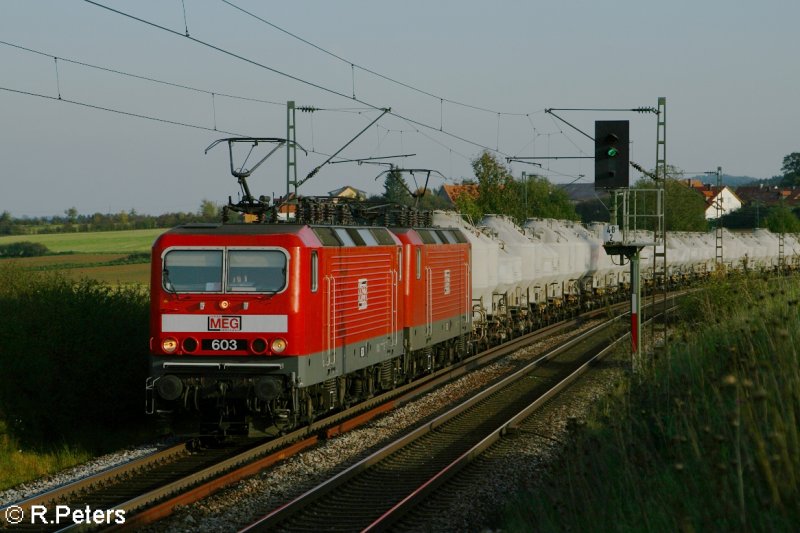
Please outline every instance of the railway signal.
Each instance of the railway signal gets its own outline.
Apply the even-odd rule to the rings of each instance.
[[[595,189],[610,189],[627,188],[629,184],[629,121],[615,120],[617,121],[595,121]]]

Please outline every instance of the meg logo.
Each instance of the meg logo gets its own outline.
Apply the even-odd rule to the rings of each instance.
[[[358,309],[361,310],[367,309],[368,305],[368,281],[366,278],[358,279]]]
[[[218,315],[216,316],[208,316],[208,331],[230,332],[231,331],[241,331],[242,316],[228,316]]]

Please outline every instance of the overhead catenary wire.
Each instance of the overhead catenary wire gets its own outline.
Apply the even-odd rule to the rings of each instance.
[[[507,112],[494,110],[443,97],[404,82],[400,81],[389,76],[358,64],[307,40],[235,4],[229,0],[220,0],[221,2],[307,45],[344,63],[350,65],[353,72],[353,99],[355,99],[355,76],[354,72],[356,68],[380,78],[408,89],[441,101],[467,108],[494,114],[498,113],[503,115],[524,116],[526,113],[516,112]]]
[[[252,135],[184,122],[148,115],[126,111],[105,106],[98,105],[85,102],[28,91],[0,86],[0,91],[41,98],[57,102],[61,102],[95,110],[107,112],[124,116],[146,120],[160,123],[216,133],[221,133],[237,137],[252,137]],[[313,150],[308,150],[308,152],[325,157],[331,157],[329,153]]]
[[[52,57],[60,61],[119,75],[123,76],[191,91],[245,101],[268,104],[285,107],[286,103],[232,94],[204,89],[132,73],[120,70],[93,64],[75,59],[57,56],[38,50],[1,40],[0,44],[46,57]]]
[[[43,94],[0,86],[0,90],[18,94],[37,97],[55,101],[67,103],[87,108],[109,112],[131,117],[190,128],[212,132],[219,132],[235,136],[248,136],[241,133],[234,132],[212,128],[205,126],[156,117],[148,115],[126,111],[65,98],[52,96]]]
[[[72,104],[119,114],[176,125],[239,135],[235,133],[217,129],[216,96],[285,107],[286,103],[226,93],[195,87],[131,73],[118,69],[95,65],[84,61],[51,55],[41,51],[0,40],[1,44],[36,54],[54,58],[58,95],[62,97],[58,68],[58,60],[119,75],[120,75],[192,91],[208,94],[212,99],[213,129],[195,124],[167,119],[96,105],[75,99],[65,101]],[[419,128],[428,129],[439,132],[454,139],[479,148],[507,156],[499,147],[500,115],[512,115],[525,116],[536,133],[536,130],[530,117],[531,113],[511,113],[495,112],[498,117],[496,144],[494,148],[443,129],[443,116],[444,102],[463,104],[437,96],[440,100],[440,123],[437,127],[392,111],[395,117],[417,126],[413,131],[448,150],[452,159],[453,152],[468,162],[471,158],[450,146],[424,133]],[[119,11],[90,0],[86,2],[173,34],[192,40],[221,52],[266,69],[343,97],[348,97],[336,91],[330,90],[321,85],[285,73],[192,37]],[[314,108],[314,110],[358,113],[359,111],[377,109],[377,106],[357,100],[367,107],[331,108]],[[48,96],[11,89],[5,90],[43,97]],[[188,23],[184,26],[188,34]]]
[[[339,91],[283,71],[195,37],[184,35],[178,31],[133,15],[92,0],[83,0],[84,2],[157,29],[187,39],[221,53],[295,81],[334,95],[356,101],[376,110],[384,109],[382,106],[375,105],[358,98],[354,98]],[[507,156],[508,154],[486,145],[442,129],[441,133],[481,149]],[[437,127],[402,115],[393,111],[388,114],[410,122],[424,128],[439,131]],[[519,116],[525,116],[521,112]]]

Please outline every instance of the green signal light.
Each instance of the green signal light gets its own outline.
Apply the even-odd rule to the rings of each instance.
[[[610,148],[607,152],[608,156],[613,157],[617,156],[619,152],[618,149],[614,148]]]

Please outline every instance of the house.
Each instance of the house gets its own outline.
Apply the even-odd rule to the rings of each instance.
[[[479,196],[479,189],[477,184],[473,183],[465,183],[458,185],[443,184],[437,193],[438,196],[442,198],[451,206],[455,206],[457,200],[461,195],[466,195],[470,198],[475,199]]]
[[[762,185],[750,187],[741,187],[737,188],[736,193],[746,205],[756,204],[760,206],[772,206],[781,204],[793,207],[800,205],[800,188],[790,187],[780,188],[776,186],[771,187]]]
[[[356,188],[351,186],[345,186],[328,193],[330,197],[334,197],[347,198],[361,200],[366,200],[368,196],[367,192]]]
[[[695,179],[686,179],[686,185],[693,189],[703,196],[706,202],[705,215],[706,220],[716,219],[717,215],[717,208],[721,208],[721,215],[725,215],[741,208],[743,203],[740,197],[731,189],[726,185],[720,188],[709,184],[705,184]]]

